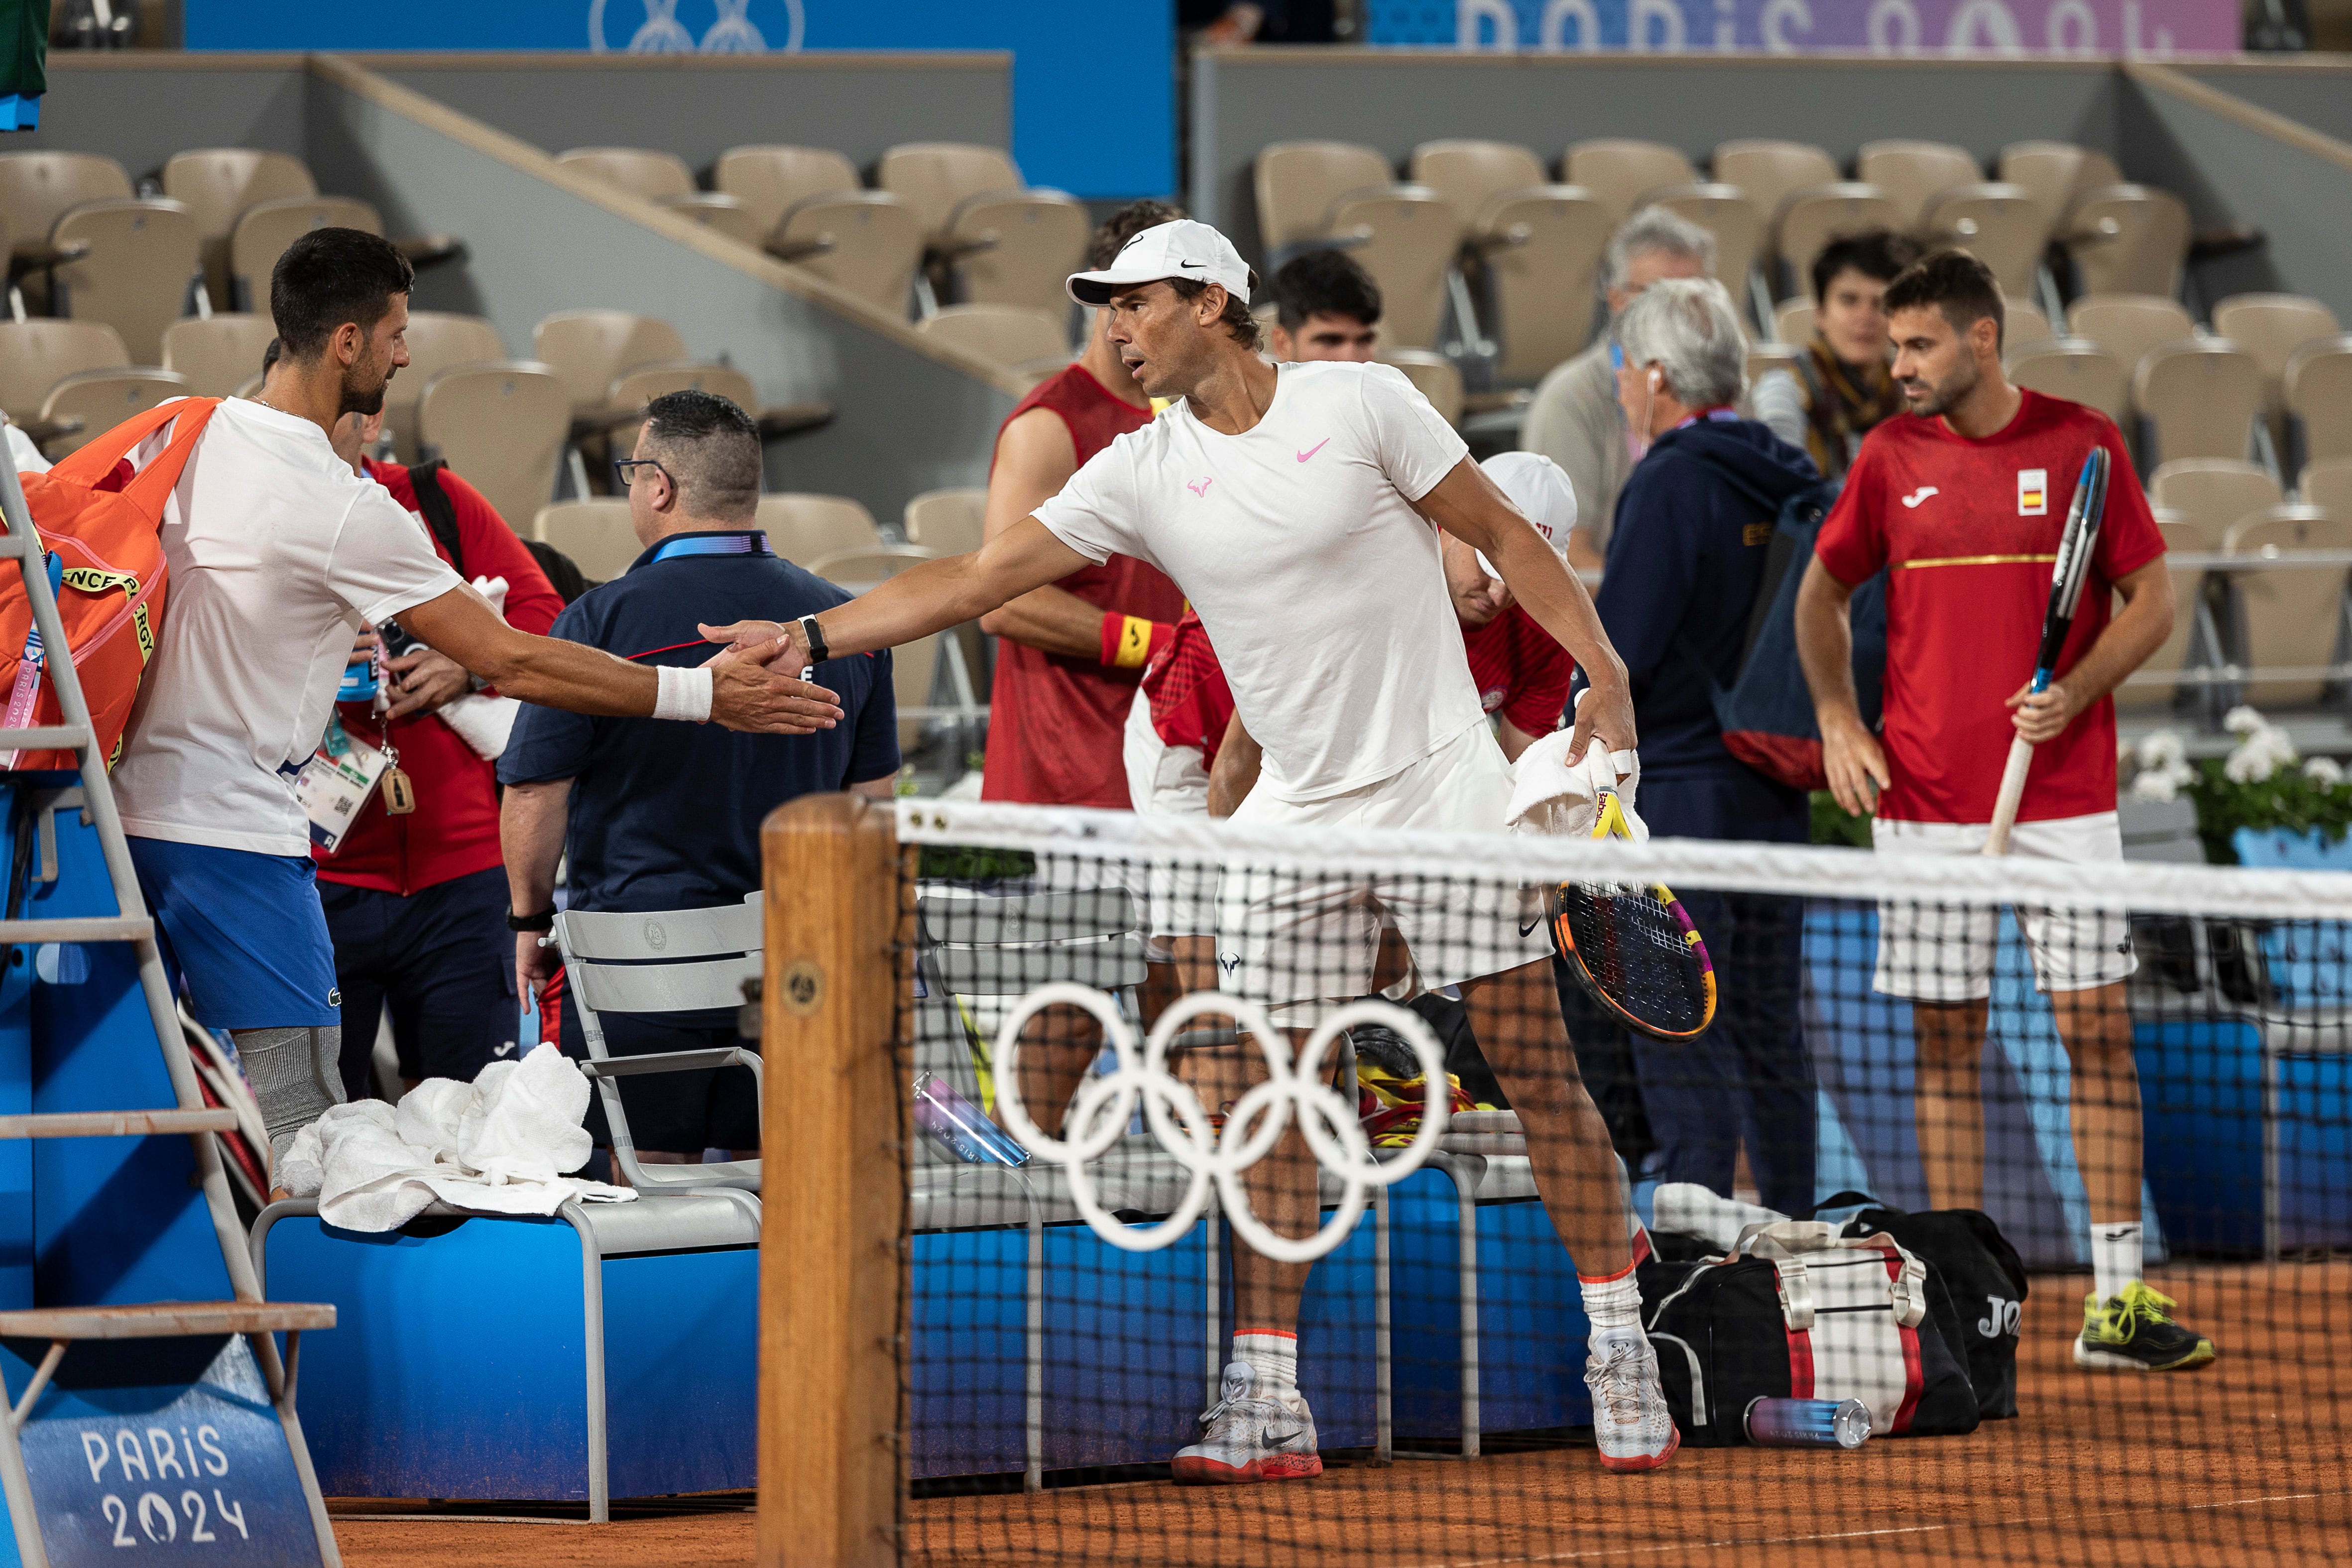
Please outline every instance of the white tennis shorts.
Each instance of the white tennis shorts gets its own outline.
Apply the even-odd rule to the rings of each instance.
[[[1139,689],[1130,709],[1123,737],[1123,754],[1133,809],[1139,815],[1207,817],[1209,777],[1201,749],[1166,744],[1153,726],[1147,699]],[[1150,865],[1129,868],[1129,885],[1144,904],[1148,956],[1151,962],[1171,962],[1170,937],[1213,934],[1219,872],[1214,866],[1156,860]]]
[[[1999,909],[1986,905],[1937,904],[1930,888],[1919,901],[1882,902],[1874,990],[1919,1002],[1956,1003],[1988,998],[1998,942]],[[2126,914],[2110,910],[2070,910],[2020,904],[2016,910],[2030,948],[2039,989],[2045,993],[2080,991],[2124,980],[2137,970]],[[2011,830],[2011,856],[2074,863],[2114,863],[2123,859],[2117,813],[2112,812],[2019,824]],[[1989,826],[1876,820],[1874,824],[1874,844],[1881,850],[1926,855],[1974,856],[1981,853]]]
[[[1363,877],[1339,879],[1234,866],[1224,876],[1219,904],[1217,954],[1222,989],[1271,1005],[1352,999],[1370,990],[1384,919],[1397,926],[1424,985],[1434,989],[1517,968],[1551,954],[1541,891],[1498,879],[1400,875],[1370,866]],[[1261,826],[1318,826],[1375,831],[1500,832],[1513,789],[1513,773],[1484,719],[1389,779],[1326,798],[1300,804],[1276,799],[1261,788],[1246,798],[1234,820]]]

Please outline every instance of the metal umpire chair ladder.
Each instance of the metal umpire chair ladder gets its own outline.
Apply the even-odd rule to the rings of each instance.
[[[0,750],[72,750],[79,763],[83,792],[120,912],[116,917],[0,920],[0,942],[130,942],[136,952],[142,990],[177,1105],[172,1109],[0,1115],[0,1138],[186,1136],[235,1300],[0,1310],[0,1339],[47,1346],[25,1389],[0,1415],[0,1479],[19,1556],[26,1568],[111,1560],[118,1547],[211,1538],[271,1560],[340,1568],[341,1560],[295,1410],[295,1378],[301,1331],[335,1326],[333,1305],[264,1301],[213,1134],[236,1129],[234,1110],[205,1107],[67,638],[13,460],[0,442],[0,556],[16,561],[64,720],[55,726],[0,731]],[[52,1392],[51,1414],[77,1404],[52,1383],[69,1350],[89,1341],[102,1347],[78,1357],[76,1381],[100,1387],[186,1383],[187,1390],[163,1411],[42,1417],[42,1394]],[[182,1431],[184,1426],[212,1437],[204,1454]],[[167,1459],[174,1471],[202,1471],[177,1482],[164,1479]],[[273,1335],[288,1335],[282,1361]]]

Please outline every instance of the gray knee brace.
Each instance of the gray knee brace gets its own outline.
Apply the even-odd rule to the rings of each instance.
[[[247,1077],[259,1106],[271,1143],[274,1161],[282,1162],[296,1133],[331,1106],[345,1101],[340,1066],[341,1026],[312,1027],[296,1026],[236,1031],[234,1035]]]

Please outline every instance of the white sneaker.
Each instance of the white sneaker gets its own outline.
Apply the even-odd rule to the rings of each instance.
[[[1178,1451],[1172,1460],[1173,1479],[1181,1484],[1233,1484],[1314,1477],[1322,1473],[1314,1420],[1306,1400],[1296,1389],[1261,1394],[1257,1372],[1246,1363],[1235,1360],[1223,1370],[1220,1401],[1200,1415],[1201,1440]]]
[[[1620,1472],[1653,1469],[1664,1466],[1679,1447],[1679,1435],[1663,1394],[1656,1354],[1639,1327],[1599,1331],[1591,1335],[1585,1381],[1591,1393],[1593,1424],[1603,1468]]]

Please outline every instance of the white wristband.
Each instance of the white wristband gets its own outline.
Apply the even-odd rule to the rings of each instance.
[[[708,667],[687,668],[656,665],[657,690],[652,718],[703,723],[709,719],[713,695],[713,674]]]

